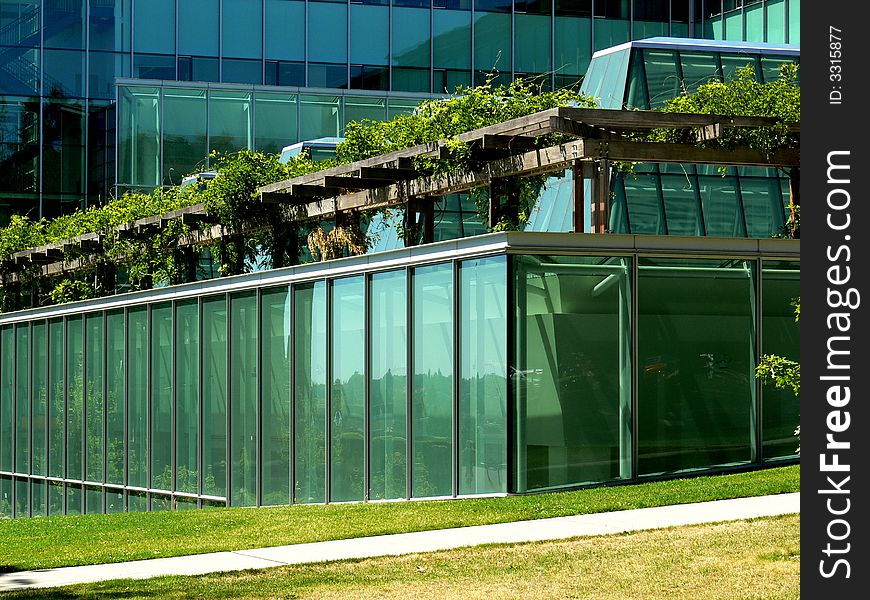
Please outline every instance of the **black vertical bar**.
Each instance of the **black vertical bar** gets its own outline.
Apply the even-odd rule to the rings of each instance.
[[[364,501],[370,500],[371,478],[370,462],[371,458],[371,400],[371,354],[372,334],[371,329],[372,325],[371,314],[371,274],[365,274],[364,279],[364,398],[364,442],[363,446],[364,458]]]
[[[204,494],[204,475],[205,471],[203,451],[204,447],[204,410],[203,387],[203,349],[204,345],[203,334],[203,297],[199,296],[197,300],[197,367],[197,451],[197,493],[201,496]],[[202,507],[202,500],[200,496],[198,503]]]
[[[170,486],[170,492],[175,492],[177,488],[177,412],[178,408],[177,397],[177,369],[178,335],[178,302],[173,300],[171,304],[170,351],[171,360],[170,369],[171,400],[170,421],[170,463],[171,467]],[[171,494],[170,507],[175,510],[176,497]]]
[[[263,394],[262,390],[264,381],[262,368],[263,364],[262,351],[264,342],[262,308],[262,288],[256,288],[256,321],[256,374],[255,383],[257,392],[256,401],[256,465],[255,474],[256,506],[262,506],[263,454],[262,424],[263,406]]]
[[[107,510],[107,502],[105,484],[108,480],[107,472],[108,466],[108,429],[107,425],[108,413],[108,383],[107,379],[108,365],[108,348],[107,311],[102,311],[103,332],[102,339],[102,392],[103,396],[102,401],[102,475],[103,488],[102,499],[103,500],[102,513],[105,514]]]
[[[231,390],[232,378],[231,374],[232,366],[231,340],[232,334],[232,298],[230,293],[226,293],[225,297],[226,311],[226,396],[226,501],[227,507],[232,506],[232,407],[232,388]]]
[[[123,438],[123,482],[126,488],[129,484],[129,454],[130,450],[129,441],[129,360],[130,337],[129,334],[129,309],[125,307],[123,313],[124,341],[123,374],[124,378],[123,387],[123,399],[122,399],[124,411]],[[125,489],[123,496],[124,510],[127,511],[129,507],[129,492]]]
[[[326,503],[331,502],[331,476],[332,448],[332,429],[331,425],[332,417],[332,372],[333,350],[332,338],[333,328],[332,318],[333,314],[333,298],[334,280],[328,279],[326,283],[326,322],[325,326],[326,338],[326,384],[325,393],[326,399],[325,446],[325,465],[324,498]]]
[[[517,491],[516,478],[518,463],[516,454],[519,440],[516,434],[516,412],[518,405],[514,379],[511,374],[516,372],[517,357],[516,348],[516,337],[519,302],[515,295],[516,290],[514,272],[514,256],[507,254],[505,260],[506,296],[505,300],[506,336],[506,371],[504,375],[506,379],[506,469],[507,473],[506,492],[511,493]]]
[[[461,383],[461,345],[460,341],[461,329],[461,295],[460,291],[461,285],[461,264],[459,260],[453,260],[453,354],[454,358],[453,371],[453,413],[452,417],[453,437],[452,451],[453,473],[453,496],[459,496],[460,476],[460,456],[459,447],[460,443],[459,430]]]
[[[412,271],[411,267],[405,267],[406,291],[406,398],[406,498],[410,499],[412,495],[412,483],[414,458],[412,442],[413,434],[413,381],[413,360],[414,338],[413,310],[414,298],[413,292]]]
[[[639,308],[639,255],[635,252],[632,256],[628,257],[630,269],[628,279],[630,302],[629,313],[630,325],[630,334],[629,367],[631,392],[630,390],[631,430],[631,479],[636,480],[639,476],[638,464],[639,458],[639,378],[638,369],[639,365],[638,350]]]
[[[152,348],[153,321],[152,312],[152,305],[148,303],[146,313],[146,328],[145,345],[147,369],[146,390],[146,480],[146,486],[149,490],[146,494],[146,509],[151,511],[151,495],[150,490],[152,487],[152,462],[153,440],[151,435],[153,374],[152,369],[153,365]]]
[[[296,326],[296,319],[295,308],[296,304],[295,293],[295,285],[289,285],[288,289],[289,299],[289,334],[291,342],[288,347],[289,357],[289,370],[288,375],[290,384],[289,391],[289,446],[289,481],[288,497],[290,505],[295,502],[295,481],[296,473],[295,468],[296,440],[295,419],[296,400],[295,385],[295,374],[297,338],[295,334]]]

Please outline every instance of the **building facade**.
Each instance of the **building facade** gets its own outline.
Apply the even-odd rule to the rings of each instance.
[[[418,498],[520,493],[760,466],[795,461],[798,400],[753,377],[760,354],[797,355],[799,339],[789,300],[799,294],[799,241],[514,232],[502,233],[0,315],[0,515],[24,516]]]
[[[364,117],[379,118],[411,110],[418,101],[494,76],[503,83],[516,76],[533,77],[547,87],[575,84],[585,72],[594,51],[635,39],[666,36],[790,43],[799,42],[799,0],[657,0],[341,0],[0,0],[0,224],[15,213],[51,217],[132,189],[178,184],[188,173],[208,166],[208,153],[249,147],[273,152],[302,139],[339,135],[347,121]]]

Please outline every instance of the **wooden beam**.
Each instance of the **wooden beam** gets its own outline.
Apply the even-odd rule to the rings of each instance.
[[[679,144],[652,142],[586,140],[584,149],[586,158],[607,158],[614,161],[703,164],[710,164],[726,166],[746,166],[791,167],[800,165],[800,153],[798,149],[781,150],[771,155],[767,155],[761,151],[746,147],[726,148],[700,148],[692,144]]]
[[[371,179],[358,177],[324,176],[324,184],[326,188],[347,189],[354,190],[371,189],[375,189],[389,184],[389,182],[382,179]]]
[[[364,179],[375,179],[392,182],[415,179],[421,175],[421,172],[412,168],[398,168],[376,167],[360,167],[360,177]]]

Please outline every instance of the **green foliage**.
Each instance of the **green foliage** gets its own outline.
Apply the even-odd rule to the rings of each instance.
[[[663,112],[676,112],[700,114],[713,114],[727,116],[770,117],[778,120],[773,126],[757,128],[727,128],[719,139],[702,142],[700,146],[733,148],[738,145],[748,146],[769,154],[781,149],[799,147],[799,135],[788,132],[788,125],[800,122],[800,102],[799,67],[793,63],[787,63],[781,66],[779,77],[773,81],[761,83],[756,80],[753,66],[748,66],[738,70],[734,78],[725,82],[713,81],[700,86],[695,93],[681,95],[667,101]],[[655,130],[649,139],[657,141],[686,142],[685,133],[672,130]]]

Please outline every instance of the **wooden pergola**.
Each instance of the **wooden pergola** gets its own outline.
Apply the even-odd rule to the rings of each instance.
[[[456,138],[469,146],[468,169],[435,174],[420,167],[420,158],[436,161],[451,158],[451,145],[445,140],[431,142],[260,187],[258,193],[262,202],[294,205],[293,220],[318,220],[387,207],[402,207],[409,212],[430,214],[425,221],[431,224],[435,203],[442,196],[484,186],[490,186],[489,222],[494,225],[506,209],[510,211],[512,194],[518,194],[515,179],[573,169],[574,182],[574,232],[584,232],[584,180],[591,181],[591,231],[604,234],[610,182],[610,164],[614,161],[703,164],[796,168],[800,165],[798,149],[784,149],[770,155],[749,147],[701,148],[696,143],[717,139],[729,128],[757,128],[774,126],[778,121],[767,118],[558,107],[461,134]],[[119,238],[144,236],[178,218],[193,229],[179,244],[183,246],[245,233],[225,229],[214,215],[208,215],[202,203],[185,208],[128,222],[109,232],[91,233],[16,253],[4,262],[7,271],[15,271],[36,263],[45,277],[90,266],[90,257],[101,253],[104,235],[115,233]],[[655,129],[681,130],[692,143],[662,143],[638,141],[637,136]],[[557,133],[564,142],[544,147],[542,139]],[[423,232],[423,242],[432,241],[432,225]],[[791,132],[799,135],[799,123],[788,126]],[[71,250],[79,257],[68,261],[64,255]]]
[[[610,162],[630,162],[685,163],[789,168],[799,166],[799,149],[781,150],[770,156],[750,147],[722,148],[701,148],[696,143],[720,138],[726,129],[771,127],[777,123],[774,119],[755,117],[735,117],[647,111],[625,111],[558,107],[458,135],[457,140],[469,145],[470,169],[433,175],[415,167],[416,159],[443,160],[451,157],[451,148],[446,140],[424,144],[261,187],[259,191],[262,202],[288,203],[299,207],[300,218],[323,218],[342,213],[404,205],[407,210],[430,211],[438,197],[482,186],[491,187],[489,215],[490,227],[496,222],[510,201],[512,179],[573,169],[575,184],[574,232],[585,231],[583,204],[584,178],[592,182],[592,232],[604,233],[610,178]],[[654,129],[682,130],[694,143],[662,143],[638,141],[634,138]],[[569,141],[551,146],[541,146],[539,137],[558,133]],[[799,123],[788,127],[792,133],[799,133]],[[508,200],[503,206],[498,200],[507,194]]]

